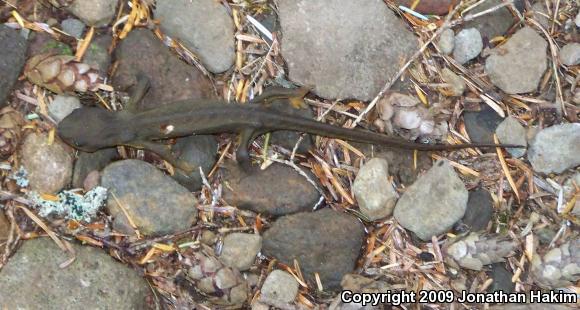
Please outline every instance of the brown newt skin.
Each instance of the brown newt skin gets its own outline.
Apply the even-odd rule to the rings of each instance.
[[[141,85],[137,90],[127,109],[119,112],[114,112],[95,107],[85,107],[75,110],[58,124],[58,135],[66,142],[72,146],[83,151],[92,152],[105,148],[121,145],[147,149],[156,153],[180,169],[190,172],[195,168],[177,160],[165,145],[155,141],[192,135],[203,135],[223,133],[239,133],[241,138],[236,157],[239,163],[250,165],[248,147],[254,138],[264,133],[281,130],[296,131],[333,138],[372,144],[377,144],[406,149],[425,151],[446,150],[488,146],[519,147],[512,145],[474,144],[448,145],[439,145],[419,144],[363,129],[348,129],[319,122],[314,120],[281,113],[263,104],[230,104],[217,100],[212,101],[188,100],[181,101],[144,111],[134,111],[132,107],[144,96],[147,86]],[[262,102],[268,102],[272,99],[303,97],[307,91],[302,89],[281,93],[272,93],[257,98]]]

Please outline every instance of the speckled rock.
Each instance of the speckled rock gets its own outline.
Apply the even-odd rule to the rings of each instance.
[[[282,54],[288,65],[290,79],[302,85],[315,85],[314,92],[321,97],[329,98],[354,98],[362,100],[371,100],[387,81],[399,70],[401,58],[406,58],[418,49],[417,39],[381,0],[342,1],[338,0],[277,0],[283,37],[281,42]],[[333,35],[329,35],[329,29],[333,29]]]
[[[567,169],[580,165],[580,137],[580,123],[571,123],[552,126],[544,129],[537,133],[530,143],[530,147],[528,153],[528,159],[532,165],[534,171],[544,173],[560,173]]]
[[[578,64],[580,64],[580,43],[571,43],[566,45],[560,50],[560,52],[559,57],[561,62],[566,65],[569,66],[574,66]]]
[[[372,158],[360,168],[353,185],[353,191],[359,205],[360,210],[371,221],[387,217],[391,215],[395,206],[398,195],[389,180],[388,167],[388,163],[385,159],[379,158]]]
[[[438,41],[437,42],[437,47],[440,49],[441,53],[446,54],[446,55],[451,54],[455,46],[455,35],[453,30],[449,28],[443,31],[440,36]]]
[[[298,260],[303,274],[309,283],[314,283],[314,273],[318,273],[325,290],[340,290],[340,282],[343,276],[353,270],[364,240],[364,227],[354,216],[324,208],[322,211],[302,213],[281,217],[264,233],[263,248],[263,254],[274,257],[283,263],[292,266],[294,259]]]
[[[423,175],[412,185],[408,188],[399,200],[395,208],[394,215],[398,222],[407,229],[413,232],[421,239],[428,242],[432,237],[447,231],[465,214],[468,198],[468,193],[463,183],[452,168],[447,161],[438,161],[434,165],[428,172]]]
[[[49,237],[26,241],[9,260],[0,273],[0,307],[7,309],[45,309],[49,310],[64,309],[78,309],[79,305],[90,307],[97,305],[99,309],[148,309],[147,296],[151,294],[149,285],[137,272],[118,262],[100,249],[87,246],[82,246],[71,244],[75,254],[75,260],[64,269],[58,266],[70,258]]]
[[[219,258],[226,266],[234,267],[239,270],[242,271],[248,270],[253,264],[257,255],[260,251],[262,246],[262,237],[256,234],[238,233],[231,233],[224,238],[222,250]]]
[[[223,171],[224,177],[223,198],[229,203],[243,209],[251,210],[255,212],[276,216],[284,215],[304,211],[310,211],[317,203],[320,197],[318,191],[301,175],[292,168],[288,166],[280,164],[275,164],[269,167],[265,170],[260,170],[259,167],[253,167],[249,175],[243,172],[237,164],[230,162]]]
[[[66,7],[69,12],[77,17],[89,26],[102,27],[112,22],[114,15],[115,17],[118,0],[74,0],[72,4]]]
[[[3,46],[0,50],[0,72],[2,72],[2,78],[0,78],[0,108],[6,105],[5,99],[6,100],[13,86],[20,74],[26,60],[26,50],[28,45],[26,40],[21,36],[17,30],[14,30],[4,25],[0,25],[0,44]]]
[[[110,214],[114,217],[113,228],[125,233],[134,233],[124,213],[119,207],[113,195],[117,198],[119,202],[127,212],[141,233],[145,235],[155,235],[166,234],[186,229],[196,222],[197,211],[196,207],[197,202],[193,194],[156,168],[152,165],[138,160],[123,160],[112,163],[103,170],[101,181],[102,186],[109,189],[110,194],[107,203],[107,208]]]
[[[506,144],[513,144],[518,145],[527,146],[526,132],[525,128],[521,125],[519,121],[513,117],[508,117],[496,128],[496,133],[500,142]],[[518,158],[523,156],[527,150],[524,148],[507,148],[506,150],[514,157]]]
[[[210,0],[200,0],[196,1],[182,0],[174,0],[170,1],[159,1],[154,12],[156,18],[161,21],[160,27],[167,35],[180,40],[192,51],[199,57],[201,61],[208,70],[215,73],[220,73],[226,71],[233,65],[235,56],[234,39],[234,28],[233,21],[226,9],[221,3]]]
[[[55,96],[53,101],[48,107],[49,116],[58,124],[63,119],[70,114],[74,110],[81,107],[80,99],[76,96],[62,95]]]
[[[73,158],[68,150],[69,148],[57,139],[51,144],[48,144],[48,137],[46,134],[30,133],[25,139],[22,145],[21,150],[22,165],[27,171],[31,189],[41,193],[53,194],[61,190],[71,181],[73,165]]]
[[[115,74],[112,78],[112,83],[115,89],[132,91],[129,89],[136,84],[137,74],[142,73],[150,79],[151,87],[144,99],[140,102],[139,107],[146,109],[180,100],[191,99],[214,98],[213,87],[209,79],[198,69],[183,62],[175,55],[150,31],[146,29],[134,29],[119,45],[114,52],[114,60],[119,63]]]
[[[483,43],[481,35],[477,29],[473,28],[468,28],[460,31],[455,37],[455,46],[453,50],[453,56],[460,64],[464,64],[473,59],[477,57],[481,52],[483,48]]]
[[[526,27],[519,30],[504,44],[493,49],[490,56],[486,59],[485,70],[489,77],[492,83],[508,94],[518,94],[536,91],[540,81],[547,67],[546,49],[548,45],[544,38],[537,33],[533,28]]]
[[[280,270],[273,270],[267,277],[262,287],[261,292],[262,296],[266,297],[273,300],[283,303],[290,303],[294,301],[298,293],[298,287],[299,285],[295,278],[290,274],[284,271]]]

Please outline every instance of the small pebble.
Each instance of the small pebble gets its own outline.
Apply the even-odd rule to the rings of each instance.
[[[532,165],[534,171],[544,173],[560,173],[570,168],[580,165],[580,137],[580,123],[568,123],[554,126],[542,129],[530,142],[530,147],[528,153],[528,159]]]
[[[69,12],[77,17],[89,26],[100,27],[105,26],[111,22],[115,16],[118,0],[75,0],[68,6],[66,8]]]
[[[388,167],[388,163],[385,159],[379,158],[373,158],[360,168],[353,185],[353,191],[362,213],[367,216],[369,220],[373,221],[391,215],[395,206],[397,198],[397,194],[389,180]]]
[[[48,107],[49,116],[58,124],[59,123],[74,110],[81,107],[80,99],[75,96],[63,95],[56,95],[53,101]]]
[[[261,290],[262,296],[282,303],[290,303],[294,301],[298,293],[299,284],[293,276],[286,272],[281,270],[273,270],[268,276],[264,282]]]
[[[455,47],[453,51],[453,56],[460,64],[464,64],[473,59],[477,57],[481,52],[483,48],[483,43],[482,38],[480,32],[474,28],[470,28],[461,30],[455,37]]]
[[[234,267],[241,271],[248,270],[253,264],[257,255],[260,251],[262,246],[262,237],[256,234],[236,233],[231,233],[224,238],[222,251],[219,259],[225,264],[231,267]]]
[[[37,133],[30,133],[24,140],[21,151],[22,164],[28,173],[28,177],[31,189],[40,193],[51,194],[55,194],[69,184],[72,178],[73,162],[73,158],[68,150],[69,148],[62,143],[55,139],[52,144],[48,144],[48,135]]]
[[[580,43],[572,43],[565,45],[560,51],[560,60],[563,64],[568,66],[572,66],[576,65],[580,63]]]
[[[450,85],[447,89],[450,91],[452,96],[460,96],[464,93],[466,86],[465,81],[451,70],[447,68],[445,68],[441,71],[441,75],[443,80]]]
[[[447,55],[451,54],[455,46],[455,35],[453,30],[448,28],[444,30],[441,34],[439,39],[437,43],[437,46],[441,52],[442,53],[446,55]]]
[[[508,117],[496,128],[496,133],[500,142],[506,144],[513,144],[518,145],[527,146],[526,132],[525,128],[521,125],[519,121],[513,117]],[[513,157],[517,158],[521,157],[525,154],[526,150],[525,148],[508,148],[506,149]]]
[[[71,18],[70,18],[63,20],[61,23],[62,30],[66,33],[78,39],[80,39],[81,38],[85,28],[86,27],[84,23],[77,19]]]
[[[425,241],[429,241],[432,237],[448,231],[453,225],[464,216],[466,209],[468,198],[468,193],[463,183],[454,170],[447,161],[437,161],[431,169],[420,177],[417,181],[406,190],[397,203],[394,212],[394,216],[401,225],[407,229],[414,232],[419,238]]]

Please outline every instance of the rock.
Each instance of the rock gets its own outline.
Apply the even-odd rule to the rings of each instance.
[[[311,283],[315,283],[314,273],[318,273],[324,290],[340,290],[340,282],[344,274],[352,272],[364,240],[364,227],[356,218],[344,213],[340,213],[329,209],[324,209],[313,213],[307,212],[281,217],[264,233],[263,254],[274,257],[286,265],[293,266],[295,258],[299,263],[304,277]]]
[[[210,135],[194,135],[177,139],[175,144],[171,147],[173,152],[180,159],[197,168],[191,174],[187,175],[184,171],[177,169],[172,177],[183,186],[187,188],[191,191],[198,191],[202,185],[201,175],[198,168],[201,167],[206,177],[215,163],[216,159],[216,151],[218,148],[218,144],[216,138]]]
[[[301,175],[292,168],[281,164],[273,164],[265,170],[260,170],[259,167],[252,167],[252,171],[248,174],[244,173],[238,165],[234,163],[230,163],[223,171],[225,183],[223,189],[223,197],[225,201],[240,208],[250,210],[259,213],[277,216],[312,210],[318,201],[320,196],[317,190]]]
[[[112,79],[112,83],[115,89],[127,90],[136,84],[136,74],[143,73],[150,79],[151,87],[145,97],[139,105],[142,109],[146,109],[180,100],[208,98],[214,98],[213,87],[210,81],[200,70],[185,63],[179,59],[150,31],[146,29],[135,29],[123,40],[115,50],[114,57],[119,64],[115,74]]]
[[[569,66],[573,66],[579,64],[580,64],[580,43],[570,43],[566,45],[560,50],[559,58],[560,56],[560,61],[565,65]]]
[[[67,18],[61,22],[61,26],[63,31],[68,34],[78,39],[80,39],[86,27],[84,23],[77,19],[71,18]]]
[[[262,287],[261,292],[261,296],[265,297],[278,302],[285,303],[290,303],[294,301],[298,293],[298,289],[299,285],[295,278],[287,272],[280,270],[273,270],[267,277]]]
[[[234,39],[234,26],[233,21],[226,9],[221,3],[210,0],[195,1],[183,0],[174,0],[172,1],[159,1],[154,12],[156,18],[161,21],[160,26],[162,31],[169,36],[180,40],[188,48],[197,55],[208,70],[214,73],[220,73],[229,69],[234,63],[235,54]]]
[[[71,47],[66,44],[56,40],[50,35],[44,32],[33,32],[30,36],[30,43],[28,49],[26,53],[28,58],[30,58],[39,54],[48,54],[69,55],[73,55],[73,51]]]
[[[434,15],[446,15],[449,11],[449,9],[453,2],[452,0],[423,0],[418,3],[414,9],[418,13]],[[409,8],[415,3],[414,0],[396,0],[395,2],[401,5],[405,6]]]
[[[494,210],[493,205],[493,201],[491,196],[487,190],[479,189],[472,192],[469,192],[469,196],[467,204],[467,208],[464,216],[462,221],[465,225],[469,227],[471,231],[477,231],[486,230],[488,225],[492,218]]]
[[[114,217],[113,228],[124,233],[133,234],[134,232],[130,225],[124,212],[120,209],[116,200],[121,204],[141,233],[145,235],[156,235],[167,234],[186,229],[196,222],[197,211],[196,206],[197,202],[193,194],[150,164],[137,160],[123,160],[112,163],[103,170],[101,181],[102,186],[109,189],[110,194],[107,203],[107,208],[110,214]]]
[[[442,54],[448,55],[451,54],[455,46],[455,35],[453,30],[449,28],[446,28],[441,34],[438,41],[437,42],[437,46]]]
[[[465,81],[459,76],[449,69],[445,68],[441,70],[441,76],[444,82],[450,85],[450,86],[446,88],[450,92],[452,96],[460,96],[464,93],[466,86]]]
[[[579,27],[580,27],[580,10],[576,16],[575,21],[576,26]]]
[[[547,16],[551,15],[550,14],[547,10],[544,2],[542,1],[536,1],[532,6],[532,15],[533,19],[539,22],[541,26],[548,30],[549,30],[550,24],[550,20]]]
[[[580,123],[570,123],[566,124],[557,125],[543,129],[530,141],[530,147],[528,153],[528,159],[532,165],[534,171],[544,173],[560,173],[569,168],[577,167],[580,163],[580,135]]]
[[[500,142],[506,144],[511,144],[527,146],[526,132],[525,128],[521,125],[519,121],[513,117],[509,116],[496,128],[496,133]],[[517,158],[522,157],[525,153],[527,149],[521,148],[508,148],[506,149],[513,157]]]
[[[112,41],[112,37],[108,35],[101,35],[94,38],[86,52],[83,58],[83,62],[100,71],[101,73],[106,74],[111,63],[111,57],[108,51],[110,45]]]
[[[552,248],[548,252],[541,255],[534,253],[531,264],[531,276],[535,284],[545,289],[554,289],[574,285],[580,278],[580,240],[573,238],[558,247]]]
[[[483,266],[495,263],[504,262],[506,257],[515,255],[516,242],[505,236],[494,234],[480,234],[471,232],[471,233],[450,239],[443,245],[442,250],[443,255],[446,259],[446,262],[454,268],[460,267],[473,270],[482,270]]]
[[[72,182],[73,187],[78,188],[83,188],[86,179],[91,172],[97,171],[97,172],[101,170],[118,157],[117,148],[109,148],[96,151],[97,152],[90,153],[79,151],[79,154],[74,166]]]
[[[309,108],[303,108],[297,109],[292,106],[289,100],[285,99],[275,100],[270,104],[271,108],[277,111],[297,116],[311,119],[315,118],[313,111]],[[275,145],[279,145],[291,151],[292,151],[296,143],[302,135],[302,133],[294,131],[275,131],[271,133],[271,143]],[[306,134],[298,147],[297,152],[302,153],[306,153],[313,148],[312,135]]]
[[[391,215],[395,206],[397,198],[397,194],[393,186],[389,180],[388,167],[388,163],[385,159],[379,158],[373,158],[361,167],[357,175],[353,185],[353,191],[361,211],[369,220],[374,221]]]
[[[10,223],[7,218],[4,214],[4,212],[0,210],[0,253],[4,253],[5,245],[7,240],[8,240],[10,232]]]
[[[262,237],[256,234],[238,233],[230,233],[224,239],[223,246],[221,254],[219,258],[225,265],[236,268],[241,271],[248,270],[253,264],[257,255],[260,251],[262,246]]]
[[[350,291],[354,293],[377,294],[385,293],[392,291],[392,287],[387,283],[383,281],[378,281],[356,274],[346,274],[341,281],[342,291]],[[360,302],[358,303],[353,302],[345,303],[338,297],[338,300],[331,305],[329,309],[342,310],[376,310],[390,307],[392,305],[385,303],[380,303],[377,305],[372,305],[368,303],[364,306]],[[336,302],[336,308],[332,307]]]
[[[437,161],[433,167],[406,190],[396,205],[394,212],[394,216],[401,225],[407,229],[413,232],[421,239],[425,241],[431,240],[431,237],[445,232],[451,228],[455,222],[462,218],[465,213],[468,197],[468,193],[463,183],[452,168],[447,161]]]
[[[490,56],[486,59],[485,70],[493,84],[509,94],[518,94],[536,91],[540,81],[547,67],[546,51],[547,47],[547,42],[536,31],[529,27],[524,27],[516,32],[506,43],[493,49]]]
[[[66,9],[85,23],[90,26],[101,27],[108,25],[113,19],[116,13],[117,4],[118,0],[74,0]]]
[[[0,50],[0,72],[2,72],[2,78],[0,78],[0,108],[6,105],[6,100],[19,76],[26,61],[27,40],[20,36],[17,30],[14,30],[4,25],[0,25],[0,44],[3,46]]]
[[[49,238],[40,238],[32,240],[25,241],[22,246],[4,267],[0,276],[0,298],[3,307],[7,309],[75,309],[82,305],[91,305],[103,309],[148,309],[147,299],[150,291],[149,285],[138,273],[113,259],[105,252],[93,247],[71,244],[75,254],[75,260],[64,268],[58,266],[70,258]]]
[[[204,230],[201,235],[200,238],[200,242],[207,245],[213,245],[218,239],[217,235],[213,232],[209,230]]]
[[[495,37],[504,35],[511,27],[515,21],[513,15],[506,6],[502,8],[494,11],[492,13],[486,14],[464,24],[465,29],[472,27],[478,29],[481,35],[489,40]],[[470,10],[468,14],[477,14],[503,3],[502,0],[487,0],[472,10]],[[517,0],[513,2],[517,5],[522,0]]]
[[[71,180],[73,165],[73,158],[67,150],[67,146],[57,139],[52,144],[48,145],[48,137],[46,134],[32,133],[25,138],[21,148],[21,152],[22,164],[28,174],[31,189],[40,193],[51,194],[56,193],[68,185]]]
[[[473,143],[494,143],[493,135],[499,125],[503,119],[492,108],[485,104],[484,103],[480,112],[464,112],[464,118],[466,129]],[[495,148],[490,150],[495,152]]]
[[[80,99],[75,96],[63,95],[57,95],[52,102],[48,107],[48,111],[49,115],[57,124],[59,123],[74,110],[81,107]]]
[[[473,28],[468,28],[460,31],[455,37],[455,46],[453,50],[453,58],[461,64],[464,64],[473,59],[477,57],[481,52],[483,48],[483,43],[481,35],[477,29]]]
[[[493,279],[491,286],[486,290],[491,293],[499,291],[506,293],[513,293],[515,290],[515,283],[512,282],[513,273],[507,270],[503,263],[496,263],[491,265],[491,270],[487,274],[489,278]]]
[[[409,57],[418,47],[416,38],[381,0],[346,1],[334,0],[299,0],[278,0],[279,16],[283,35],[281,43],[282,54],[288,64],[289,76],[292,81],[302,85],[315,85],[314,92],[323,98],[354,98],[367,101],[372,99],[389,79],[396,74],[400,66],[400,59]],[[329,29],[335,29],[334,35],[329,35]]]

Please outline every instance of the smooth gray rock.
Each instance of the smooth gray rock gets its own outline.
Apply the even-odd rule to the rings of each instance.
[[[264,233],[263,248],[263,254],[274,257],[283,263],[290,266],[294,264],[295,259],[299,262],[303,275],[309,283],[315,283],[314,273],[318,273],[324,290],[340,290],[340,281],[344,275],[353,271],[364,240],[364,226],[354,217],[345,213],[341,213],[328,208],[315,212],[307,212],[284,216],[280,218]]]
[[[500,142],[506,144],[511,144],[527,146],[526,132],[525,128],[521,125],[519,121],[513,117],[508,117],[496,128],[496,133]],[[517,158],[521,157],[525,154],[526,150],[525,148],[508,148],[506,149],[513,157]]]
[[[500,291],[504,293],[513,293],[515,289],[515,283],[512,282],[513,273],[508,270],[505,266],[505,263],[495,263],[491,265],[491,270],[487,274],[489,278],[494,279],[487,291],[490,292],[495,292]]]
[[[377,0],[344,1],[338,0],[277,0],[282,31],[281,47],[283,56],[288,65],[290,80],[302,85],[313,85],[315,94],[325,98],[354,98],[362,100],[371,100],[389,79],[395,75],[400,67],[400,59],[406,58],[418,49],[417,40],[400,19],[396,17],[383,1]]]
[[[360,168],[353,185],[353,191],[362,213],[367,216],[369,220],[373,221],[379,219],[384,218],[391,215],[395,206],[397,198],[397,194],[389,180],[388,163],[385,159],[379,158],[373,158]]]
[[[242,271],[248,270],[253,265],[257,255],[260,251],[262,246],[262,237],[256,234],[238,233],[232,233],[227,235],[224,239],[222,250],[219,258],[224,264]]]
[[[0,24],[0,43],[2,47],[0,50],[0,70],[1,74],[0,83],[0,108],[6,105],[6,100],[11,91],[14,84],[18,78],[26,61],[26,50],[28,45],[27,40],[20,36],[18,31]]]
[[[102,27],[111,23],[116,13],[116,11],[118,0],[74,0],[72,4],[66,7],[69,12],[77,17],[89,26]]]
[[[504,120],[492,108],[485,104],[484,103],[481,111],[470,111],[464,113],[464,119],[466,128],[471,140],[475,143],[494,143],[493,135],[499,125]],[[495,152],[495,149],[490,150]]]
[[[545,15],[548,15],[549,17],[549,13],[546,8],[545,3],[544,1],[536,1],[532,6],[531,10],[533,19],[537,21],[538,21],[542,27],[543,27],[547,30],[549,30],[550,23],[550,19]]]
[[[284,271],[280,270],[273,270],[267,277],[262,287],[261,292],[262,296],[266,297],[273,300],[283,303],[292,303],[295,299],[298,293],[299,284],[294,277],[290,274]]]
[[[234,63],[235,54],[234,39],[234,28],[233,21],[227,12],[224,6],[218,2],[210,0],[198,0],[194,1],[186,0],[173,0],[171,1],[158,1],[155,11],[155,17],[161,21],[160,28],[168,35],[183,42],[186,47],[199,56],[201,61],[208,70],[214,73],[220,73],[229,69]]]
[[[79,98],[75,96],[65,95],[56,95],[53,101],[48,107],[48,112],[50,117],[58,123],[67,116],[74,110],[81,107],[81,104]]]
[[[543,129],[538,133],[530,143],[530,147],[528,153],[528,159],[532,165],[534,171],[544,173],[560,173],[567,169],[580,165],[580,123],[570,123],[566,124],[557,125]]]
[[[547,67],[547,56],[546,52],[548,44],[543,37],[538,34],[533,28],[526,27],[519,30],[504,44],[493,49],[490,56],[486,59],[485,70],[493,84],[509,94],[518,94],[536,91],[540,81]]]
[[[200,166],[206,176],[206,178],[216,161],[216,154],[218,147],[217,139],[211,135],[193,135],[191,136],[176,139],[176,143],[172,147],[172,151],[179,159],[184,161],[197,168],[192,173],[188,174],[180,169],[176,169],[175,173],[172,177],[183,186],[187,188],[191,191],[198,191],[202,185],[202,180],[199,168]]]
[[[431,169],[423,175],[412,185],[408,188],[399,200],[395,208],[394,215],[398,222],[407,229],[413,232],[421,239],[428,242],[432,237],[447,231],[465,214],[468,198],[468,193],[463,183],[454,170],[447,161],[437,161]]]
[[[560,61],[565,65],[570,66],[574,66],[578,64],[580,64],[580,43],[570,43],[566,45],[560,50],[559,58],[560,56]]]
[[[129,159],[115,162],[106,167],[103,171],[101,179],[101,185],[109,190],[110,195],[107,201],[107,208],[110,214],[114,217],[113,226],[116,230],[129,234],[134,233],[125,214],[121,209],[113,196],[114,195],[129,215],[139,230],[143,235],[156,235],[167,234],[186,229],[197,221],[197,201],[191,192],[163,173],[152,165],[140,160]]]
[[[31,189],[40,193],[53,194],[58,192],[70,183],[72,175],[73,165],[73,156],[68,152],[68,147],[57,139],[52,144],[48,145],[48,137],[46,134],[32,133],[25,138],[21,148],[21,158],[23,166],[27,171]]]
[[[483,43],[481,35],[477,29],[473,28],[468,28],[460,31],[455,37],[455,46],[453,50],[453,58],[459,62],[460,64],[464,64],[473,59],[477,57],[481,52],[483,48]]]
[[[442,53],[446,55],[447,55],[451,54],[455,46],[455,35],[453,30],[449,28],[443,31],[440,36],[438,41],[437,42],[437,46],[441,52]]]
[[[66,33],[78,39],[80,39],[86,27],[84,23],[77,19],[71,18],[70,18],[63,20],[61,23],[62,30]]]
[[[118,262],[100,249],[88,246],[82,246],[72,243],[72,247],[75,253],[75,260],[64,268],[58,266],[70,258],[49,237],[25,241],[0,272],[0,307],[7,309],[44,309],[48,310],[67,309],[77,309],[81,306],[93,309],[148,309],[147,296],[151,294],[149,285],[137,272]]]

